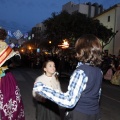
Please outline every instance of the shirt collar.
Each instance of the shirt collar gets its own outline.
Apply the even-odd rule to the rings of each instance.
[[[78,62],[77,66],[76,67],[76,68],[84,64],[86,65],[90,65],[90,63],[86,63]]]

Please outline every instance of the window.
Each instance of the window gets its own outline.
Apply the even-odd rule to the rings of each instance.
[[[108,22],[110,22],[110,16],[108,16]]]
[[[74,4],[71,4],[71,7],[74,7]]]

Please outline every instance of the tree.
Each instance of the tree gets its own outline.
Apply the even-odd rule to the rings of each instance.
[[[114,32],[112,34],[108,35],[109,37],[102,40],[102,48],[103,48],[109,44],[113,39],[118,32],[118,31]]]
[[[49,18],[42,23],[46,26],[45,34],[47,37],[47,39],[52,40],[52,42],[54,46],[56,45],[64,39],[69,39],[70,41],[70,43],[74,44],[76,39],[80,37],[81,35],[86,34],[93,34],[97,36],[102,42],[103,43],[104,43],[103,47],[108,44],[110,39],[115,33],[111,31],[113,30],[107,28],[98,21],[100,20],[95,20],[91,18],[89,18],[84,14],[82,14],[78,12],[75,12],[72,14],[67,13],[69,12],[63,11],[59,14],[53,13],[51,18]]]

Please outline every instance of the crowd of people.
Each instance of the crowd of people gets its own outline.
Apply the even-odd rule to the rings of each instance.
[[[54,54],[56,55],[46,54],[48,55],[44,54],[38,54],[36,55],[32,53],[33,54],[22,54],[23,66],[26,66],[27,67],[40,69],[42,68],[42,64],[43,64],[45,60],[50,59],[51,59],[55,62],[56,68],[59,73],[59,76],[61,76],[62,72],[66,73],[70,73],[73,72],[73,71],[76,67],[78,60],[76,59],[74,54],[71,55],[67,54],[58,55]],[[104,52],[103,54],[102,52],[102,62],[100,66],[99,66],[101,69],[103,73],[103,79],[104,81],[108,81],[113,84],[116,85],[120,85],[120,78],[119,74],[120,64],[120,55],[117,56],[110,54]],[[24,65],[25,62],[23,61],[28,61],[27,64]],[[113,79],[117,79],[115,81],[115,83]],[[117,78],[116,76],[117,74]]]
[[[34,98],[37,102],[36,111],[36,120],[60,120],[60,113],[59,108],[65,108],[66,110],[64,120],[101,120],[100,111],[100,103],[99,105],[101,94],[101,89],[102,81],[108,81],[115,85],[120,85],[120,55],[117,56],[113,55],[109,55],[106,53],[103,54],[102,47],[99,39],[95,35],[87,34],[82,36],[76,41],[75,45],[75,49],[76,53],[71,55],[68,54],[64,55],[48,55],[38,54],[36,55],[32,53],[30,54],[19,54],[18,50],[12,48],[4,41],[7,37],[7,33],[4,28],[0,28],[0,120],[25,120],[24,110],[24,106],[22,100],[19,87],[16,80],[12,74],[9,68],[14,67],[27,67],[39,69],[43,69],[43,74],[37,77],[33,86],[32,94]],[[70,79],[67,91],[66,92],[62,92],[57,72],[59,72],[59,76],[61,76],[62,72],[73,73],[70,75]]]
[[[111,55],[105,54],[104,53],[103,59],[103,63],[101,64],[101,68],[103,72],[103,80],[105,81],[109,81],[107,82],[111,83],[115,85],[119,85],[120,87],[120,55],[117,56],[113,55],[109,54]]]

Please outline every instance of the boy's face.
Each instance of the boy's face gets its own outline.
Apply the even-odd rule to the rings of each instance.
[[[45,68],[44,69],[45,73],[46,71],[46,75],[50,76],[55,73],[56,70],[54,62],[48,62]]]

